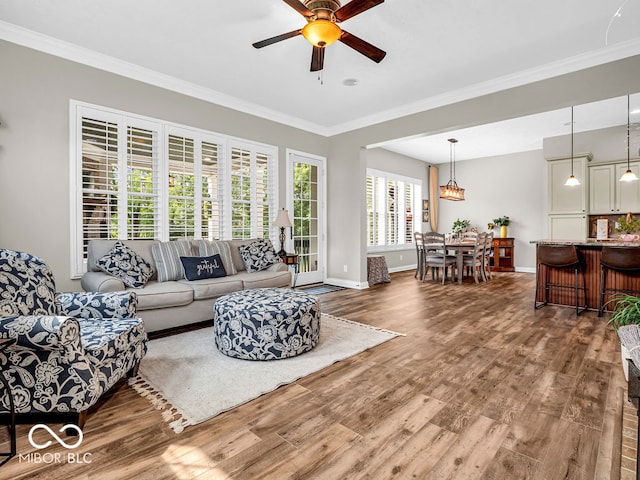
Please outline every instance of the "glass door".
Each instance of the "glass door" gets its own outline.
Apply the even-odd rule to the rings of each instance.
[[[325,186],[324,179],[324,158],[289,151],[287,155],[287,206],[292,215],[293,228],[292,232],[293,250],[298,256],[298,276],[297,285],[319,283],[323,281],[325,268],[324,195]]]

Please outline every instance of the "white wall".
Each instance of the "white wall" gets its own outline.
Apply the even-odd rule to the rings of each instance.
[[[515,265],[517,271],[535,271],[535,247],[529,241],[545,238],[546,232],[547,191],[546,164],[542,150],[456,162],[456,178],[459,186],[465,188],[465,201],[439,200],[439,232],[451,232],[453,222],[458,218],[471,220],[471,226],[477,227],[479,231],[487,231],[487,224],[495,218],[506,215],[510,217],[511,223],[508,229],[508,236],[515,238]],[[448,181],[449,168],[439,168],[439,182],[442,186]],[[499,228],[495,228],[494,235],[499,236]]]

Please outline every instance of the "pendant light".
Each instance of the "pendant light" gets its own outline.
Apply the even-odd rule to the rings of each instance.
[[[455,174],[455,145],[458,141],[454,138],[448,139],[450,143],[450,160],[449,164],[450,170],[450,176],[448,183],[440,186],[440,198],[455,201],[461,201],[465,200],[464,195],[465,190],[457,185]]]
[[[579,180],[574,176],[574,108],[572,105],[571,110],[571,174],[565,183],[565,186],[579,186],[580,184]]]
[[[634,172],[630,168],[630,97],[628,94],[627,98],[628,102],[627,103],[627,169],[620,179],[620,181],[630,182],[631,181],[638,180],[638,178]]]

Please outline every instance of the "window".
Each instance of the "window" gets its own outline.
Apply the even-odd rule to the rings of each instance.
[[[71,117],[73,136],[71,146],[72,197],[72,277],[80,276],[86,269],[87,244],[92,238],[149,239],[166,240],[183,237],[216,239],[276,237],[271,226],[277,207],[277,148],[258,144],[114,110],[72,102]]]
[[[368,169],[366,183],[367,225],[367,246],[371,250],[397,247],[401,245],[413,245],[413,232],[421,228],[421,219],[419,213],[421,206],[421,180],[410,178],[384,172]]]
[[[224,155],[223,140],[200,132],[192,132],[172,127],[168,136],[168,178],[167,183],[168,211],[167,215],[169,238],[191,237],[213,239],[222,239],[221,201],[220,197]]]

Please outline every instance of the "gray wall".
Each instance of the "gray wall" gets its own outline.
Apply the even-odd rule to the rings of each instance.
[[[640,76],[640,56],[622,60],[483,96],[374,125],[329,138],[328,172],[329,194],[331,201],[329,208],[328,226],[329,249],[333,245],[340,245],[340,258],[329,258],[329,269],[341,278],[360,284],[366,284],[366,269],[365,180],[366,160],[361,153],[361,147],[426,133],[436,133],[493,122],[623,95],[637,91],[637,80]],[[338,272],[344,260],[350,260],[352,265],[358,268],[359,277]],[[331,209],[332,204],[342,206],[350,205],[348,215],[345,210]],[[490,182],[492,173],[488,173],[485,181]],[[348,189],[349,179],[355,183]],[[546,196],[543,185],[540,194]]]
[[[580,152],[590,152],[593,156],[591,164],[600,162],[619,161],[627,160],[627,130],[626,125],[574,134],[574,154]],[[571,150],[571,135],[563,135],[543,139],[543,150],[546,158],[563,157],[569,157]],[[630,136],[630,160],[638,159],[638,148],[640,139],[636,125],[631,125]]]
[[[77,282],[69,281],[69,99],[79,100],[278,146],[281,164],[280,184],[284,185],[285,147],[327,157],[328,277],[350,286],[366,286],[366,228],[365,179],[367,160],[365,146],[414,135],[452,130],[622,95],[637,90],[637,80],[640,76],[640,57],[635,57],[403,117],[332,137],[326,138],[92,68],[81,65],[0,40],[2,71],[0,78],[0,246],[33,252],[45,258],[53,267],[60,289],[80,288]],[[486,182],[490,183],[493,173],[486,173]],[[284,192],[281,188],[280,199],[284,204]]]
[[[32,253],[42,257],[52,266],[59,290],[80,290],[79,282],[70,280],[70,263],[69,106],[70,99],[96,104],[273,145],[279,146],[280,185],[285,186],[285,147],[322,156],[328,155],[326,138],[109,73],[75,63],[0,40],[0,57],[2,61],[2,74],[0,78],[0,204],[0,246]],[[285,192],[283,187],[279,191],[280,204],[284,206]]]
[[[456,162],[456,176],[458,184],[465,189],[465,201],[461,202],[439,200],[439,232],[451,232],[453,223],[458,218],[471,220],[471,226],[477,227],[479,231],[487,231],[487,224],[495,218],[506,215],[510,217],[511,223],[508,229],[508,236],[515,238],[515,270],[535,272],[535,247],[530,241],[546,237],[547,192],[546,187],[546,163],[541,149],[528,152]],[[448,180],[448,169],[441,167],[439,183],[444,185]],[[499,228],[495,228],[494,235],[499,236]]]

